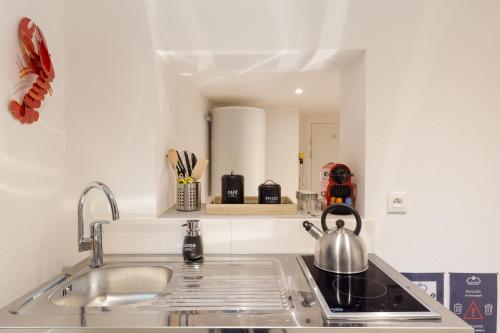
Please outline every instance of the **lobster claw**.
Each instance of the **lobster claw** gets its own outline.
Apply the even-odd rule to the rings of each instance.
[[[41,75],[46,82],[52,82],[55,77],[55,73],[50,56],[50,55],[46,41],[42,32],[37,26],[36,28],[36,34],[39,42],[38,46],[38,50],[42,71]]]
[[[23,37],[27,37],[31,39],[36,28],[36,25],[33,23],[31,27],[29,27],[30,22],[32,22],[32,20],[26,17],[24,17],[21,21],[19,25],[19,30],[22,38]]]
[[[23,42],[23,43],[28,50],[31,54],[36,54],[35,48],[33,43],[32,41],[33,35],[37,27],[33,22],[30,28],[30,25],[31,19],[24,17],[21,21],[19,27],[19,31],[20,37]]]

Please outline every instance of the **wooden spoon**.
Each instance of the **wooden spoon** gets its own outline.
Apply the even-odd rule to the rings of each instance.
[[[201,159],[198,159],[196,164],[193,170],[192,171],[192,178],[196,180],[196,181],[200,179],[202,177],[205,170],[207,166],[209,161],[208,160],[204,158],[199,158]]]
[[[169,149],[168,153],[167,154],[167,158],[169,161],[175,173],[177,174],[177,170],[178,158],[177,151],[173,149]]]

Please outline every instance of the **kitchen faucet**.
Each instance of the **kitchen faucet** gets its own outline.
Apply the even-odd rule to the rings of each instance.
[[[104,192],[110,204],[112,216],[112,220],[119,220],[119,213],[117,204],[113,194],[109,188],[104,184],[100,182],[92,182],[85,188],[80,197],[78,205],[78,246],[79,252],[87,251],[91,250],[90,261],[90,267],[95,268],[102,267],[104,264],[103,258],[102,237],[102,225],[110,223],[109,221],[98,221],[90,223],[90,238],[84,238],[84,229],[83,212],[86,194],[92,189],[96,188]]]

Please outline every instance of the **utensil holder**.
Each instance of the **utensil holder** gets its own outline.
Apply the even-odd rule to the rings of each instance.
[[[198,181],[193,183],[185,184],[177,184],[177,198],[176,209],[179,211],[197,211],[201,209],[201,185]]]

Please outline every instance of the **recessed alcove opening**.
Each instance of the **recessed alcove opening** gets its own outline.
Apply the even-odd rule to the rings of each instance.
[[[270,178],[281,184],[283,194],[295,200],[295,191],[300,188],[321,192],[320,178],[321,166],[326,162],[346,163],[354,174],[353,181],[357,184],[356,207],[364,217],[365,197],[365,126],[366,104],[365,81],[365,50],[349,50],[318,49],[314,50],[277,50],[240,52],[201,50],[195,52],[157,50],[158,83],[161,106],[157,124],[156,206],[159,217],[175,205],[175,175],[164,156],[169,148],[190,151],[201,157],[210,157],[210,113],[217,106],[244,106],[261,108],[266,111],[265,150],[261,155],[263,165],[262,182]],[[219,185],[210,176],[210,168],[201,180],[203,203],[219,192]],[[304,152],[305,158],[301,173],[298,156],[299,152]],[[257,189],[252,187],[244,192],[254,195]]]

